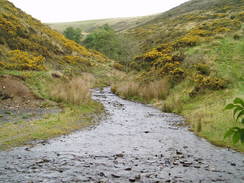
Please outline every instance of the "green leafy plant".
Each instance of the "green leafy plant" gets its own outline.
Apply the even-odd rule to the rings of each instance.
[[[235,98],[233,102],[233,103],[228,104],[225,108],[225,110],[233,110],[233,116],[234,120],[238,123],[244,124],[244,101],[240,98]],[[236,127],[232,127],[234,128],[230,128],[225,134],[224,138],[231,137],[232,135],[232,140],[235,145],[239,140],[242,143],[244,143],[244,128]]]

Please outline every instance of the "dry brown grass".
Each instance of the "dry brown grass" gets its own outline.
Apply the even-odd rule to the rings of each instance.
[[[36,98],[34,94],[24,83],[24,82],[19,76],[19,78],[14,76],[8,75],[2,75],[4,76],[0,76],[0,93],[4,96],[8,96],[8,98],[14,98],[18,97],[24,99],[30,99],[34,100]]]
[[[106,73],[107,77],[109,77],[112,81],[113,82],[125,81],[126,79],[127,77],[128,79],[128,75],[124,72],[114,69],[113,68],[110,72]]]
[[[80,77],[73,78],[70,80],[62,80],[54,84],[50,87],[50,96],[56,100],[57,101],[62,101],[66,103],[69,103],[77,105],[83,104],[89,102],[91,98],[90,90],[94,84],[96,82],[95,81],[94,77],[90,74],[84,74]]]
[[[145,85],[146,86],[141,86],[140,92],[141,98],[142,96],[145,100],[158,99],[165,99],[167,96],[169,92],[170,86],[170,84],[167,78],[165,78],[160,80],[151,82]]]
[[[170,84],[167,78],[165,78],[157,81],[153,81],[146,84],[138,84],[140,83],[132,80],[126,81],[125,81],[118,83],[117,83],[112,86],[112,90],[113,92],[122,96],[126,98],[129,98],[136,97],[146,101],[149,101],[155,99],[159,100],[161,99],[165,99],[169,92],[170,86]]]
[[[125,82],[121,82],[116,84],[112,86],[112,91],[117,94],[123,97],[127,98],[136,97],[134,96],[139,96],[139,84],[137,82],[131,81],[123,81]]]
[[[90,73],[83,73],[81,77],[79,78],[83,80],[84,80],[89,87],[90,88],[94,87],[96,80],[94,76]]]

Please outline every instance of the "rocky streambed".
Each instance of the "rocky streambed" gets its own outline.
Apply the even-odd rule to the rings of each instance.
[[[96,126],[76,132],[70,135],[61,137],[30,147],[22,147],[7,151],[0,152],[0,182],[6,183],[17,182],[46,182],[50,183],[73,182],[142,182],[148,183],[165,182],[207,182],[226,182],[235,183],[244,182],[244,155],[234,151],[214,146],[190,132],[184,127],[179,126],[183,121],[182,117],[172,114],[164,113],[154,108],[145,105],[124,100],[111,93],[109,87],[102,90],[94,90],[93,94],[93,98],[103,103],[107,114]]]

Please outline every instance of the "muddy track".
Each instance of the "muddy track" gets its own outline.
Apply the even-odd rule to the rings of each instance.
[[[163,113],[158,110],[148,106],[124,100],[112,94],[108,88],[103,91],[93,91],[94,99],[101,101],[104,105],[108,116],[101,120],[97,126],[74,133],[70,135],[51,140],[33,147],[23,147],[14,149],[8,152],[0,152],[0,182],[46,182],[50,183],[71,182],[143,182],[147,183],[154,182],[208,182],[226,182],[235,183],[244,182],[244,155],[239,153],[222,148],[215,147],[204,140],[196,136],[183,127],[177,127],[177,124],[181,124],[183,120],[180,116]]]

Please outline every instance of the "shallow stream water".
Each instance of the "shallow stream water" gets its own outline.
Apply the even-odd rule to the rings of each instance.
[[[177,125],[183,123],[183,118],[174,114],[163,113],[157,109],[141,104],[124,100],[111,93],[109,87],[102,90],[93,90],[93,98],[101,102],[105,107],[107,115],[101,119],[97,125],[65,136],[50,140],[44,143],[40,143],[31,147],[23,147],[17,148],[7,151],[0,152],[0,183],[24,182],[33,183],[39,182],[56,183],[66,182],[68,183],[77,182],[116,182],[120,183],[127,182],[143,182],[147,183],[166,182],[191,182],[196,183],[222,182],[237,183],[244,182],[244,155],[234,151],[214,146],[190,132],[184,127]]]

